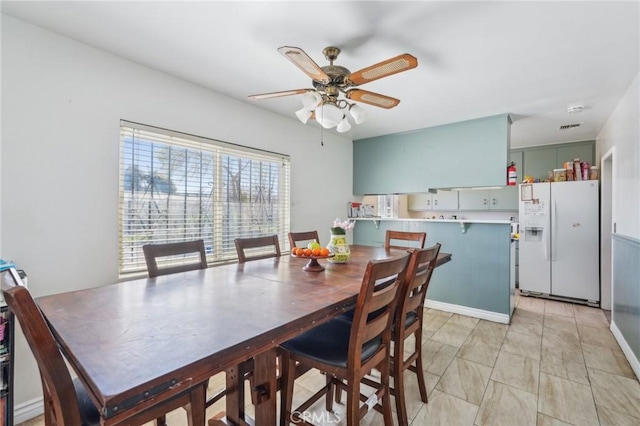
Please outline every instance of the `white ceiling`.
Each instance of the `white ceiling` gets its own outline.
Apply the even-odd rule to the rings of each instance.
[[[364,124],[354,125],[348,135],[355,139],[400,132],[503,113],[512,113],[512,148],[595,138],[640,67],[640,13],[638,1],[541,2],[363,1],[287,2],[212,2],[159,1],[147,2],[25,2],[1,1],[1,12],[262,108],[296,119],[293,112],[301,107],[300,95],[252,102],[246,98],[251,94],[312,87],[310,79],[275,50],[284,45],[300,47],[321,66],[327,64],[321,49],[332,44],[343,49],[336,63],[355,71],[407,51],[418,58],[418,68],[366,84],[361,88],[401,99],[400,105],[390,111],[363,104],[370,116]],[[578,103],[586,107],[580,114],[568,114],[567,108]],[[560,132],[559,125],[582,122],[579,128]]]

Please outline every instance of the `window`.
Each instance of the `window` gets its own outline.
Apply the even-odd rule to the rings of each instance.
[[[204,240],[209,265],[237,259],[234,238],[261,236],[277,234],[282,248],[286,245],[290,219],[290,162],[288,156],[129,122],[121,121],[119,232],[119,274],[147,271],[142,246],[151,243],[157,244],[200,239]]]

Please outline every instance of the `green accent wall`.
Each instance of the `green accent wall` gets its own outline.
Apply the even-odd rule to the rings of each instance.
[[[363,139],[353,141],[353,194],[421,193],[431,188],[467,187],[488,186],[504,186],[506,182],[506,169],[509,159],[511,118],[507,114],[493,116],[427,128],[410,132]]]
[[[612,267],[613,275],[613,300],[612,321],[616,326],[633,352],[636,359],[640,361],[640,240],[613,233],[612,239],[613,263]]]
[[[389,221],[381,220],[377,230],[374,221],[357,221],[353,234],[354,243],[364,245],[383,246],[387,229],[416,232],[428,232],[425,247],[438,243],[442,243],[441,252],[452,253],[452,261],[437,268],[432,277],[426,299],[502,314],[510,315],[510,259],[511,229],[510,224],[467,223],[464,234],[459,223],[454,222],[404,221],[399,220]]]

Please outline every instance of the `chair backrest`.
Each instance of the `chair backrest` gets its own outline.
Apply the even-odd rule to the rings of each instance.
[[[411,232],[397,231],[387,230],[385,237],[385,248],[396,248],[400,249],[417,248],[423,249],[427,236],[426,232]],[[397,240],[404,241],[404,245],[400,245],[392,244],[392,242]],[[412,242],[415,244],[407,244],[407,242]]]
[[[319,243],[319,239],[318,232],[314,230],[315,231],[301,232],[290,232],[289,235],[290,248],[298,247],[297,242],[301,241],[307,243],[314,240]],[[306,247],[307,244],[299,246],[302,247]]]
[[[205,249],[203,240],[163,244],[152,244],[144,245],[143,248],[149,276],[151,278],[158,276],[199,269],[206,269],[207,265]],[[193,254],[199,254],[193,257],[194,262],[172,266],[168,266],[161,268],[158,265],[158,258],[164,257]]]
[[[54,338],[43,316],[27,288],[23,286],[21,281],[15,269],[9,269],[1,272],[1,287],[4,298],[9,308],[14,314],[21,326],[23,333],[36,360],[41,375],[45,405],[45,411],[53,415],[56,425],[82,425],[78,402],[72,379]]]
[[[397,331],[404,326],[406,317],[409,312],[415,312],[421,322],[423,315],[423,309],[426,295],[432,274],[436,264],[441,245],[438,243],[426,249],[412,249],[411,255],[407,269],[403,287],[401,287],[395,322]]]
[[[270,236],[243,238],[239,238],[235,239],[235,244],[238,257],[240,264],[248,261],[281,256],[279,243],[277,235],[272,235]],[[264,250],[270,248],[270,251]]]
[[[382,346],[389,348],[391,336],[391,327],[400,289],[406,276],[410,254],[406,253],[400,256],[382,260],[371,260],[368,264],[363,279],[353,318],[350,338],[348,360],[356,364],[361,362],[362,345],[376,338],[382,338]],[[353,367],[357,369],[357,365]]]

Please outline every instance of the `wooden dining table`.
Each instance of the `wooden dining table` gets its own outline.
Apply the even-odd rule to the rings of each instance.
[[[308,260],[285,256],[113,284],[42,297],[36,299],[61,349],[101,413],[101,423],[105,425],[125,424],[130,416],[164,401],[220,372],[227,372],[226,421],[231,424],[245,424],[243,379],[236,369],[243,361],[254,358],[255,424],[276,425],[276,349],[279,344],[354,307],[368,260],[400,256],[404,251],[375,247],[351,245],[351,259],[345,264],[333,264],[320,259],[324,272],[309,272],[302,270]],[[449,262],[451,254],[441,253],[438,258],[438,265]]]

